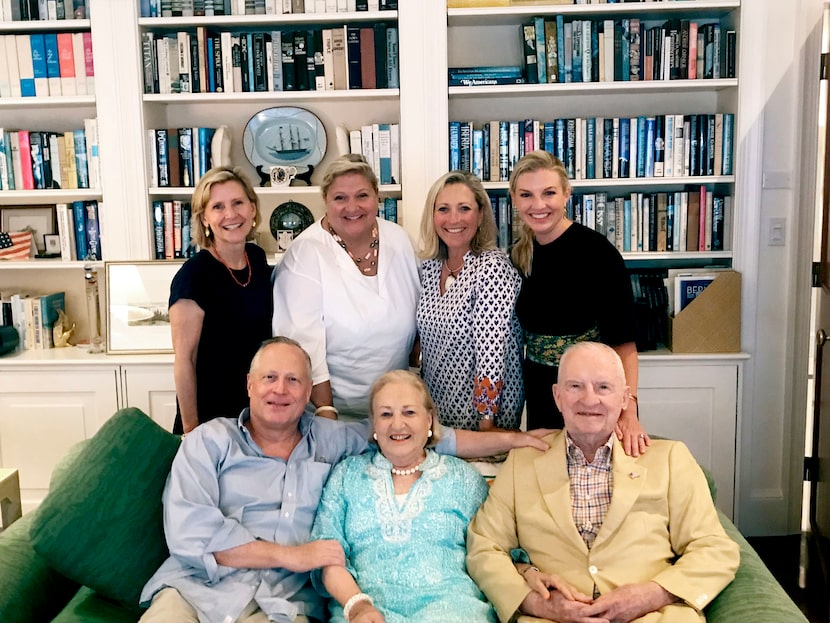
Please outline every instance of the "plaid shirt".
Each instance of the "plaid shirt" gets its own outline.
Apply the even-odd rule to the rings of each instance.
[[[570,482],[570,492],[573,518],[576,526],[586,545],[590,549],[601,527],[611,502],[613,487],[613,475],[611,469],[611,457],[613,446],[613,433],[605,444],[598,449],[592,463],[588,463],[581,449],[574,443],[569,435],[566,437],[567,447],[567,465]]]

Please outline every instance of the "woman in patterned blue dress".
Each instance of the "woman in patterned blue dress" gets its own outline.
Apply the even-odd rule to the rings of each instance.
[[[370,398],[370,417],[378,450],[345,459],[335,467],[325,487],[310,539],[336,539],[344,547],[346,566],[329,566],[311,573],[316,588],[330,599],[331,623],[496,623],[494,611],[467,573],[465,559],[467,526],[487,494],[487,485],[475,469],[459,458],[436,454],[431,448],[441,434],[433,403],[421,378],[405,370],[385,373],[372,387]]]
[[[520,277],[505,253],[496,247],[496,225],[490,200],[479,179],[467,172],[454,171],[440,177],[429,190],[421,224],[422,292],[417,311],[417,319],[422,359],[421,373],[437,406],[441,424],[471,430],[486,430],[494,427],[514,429],[519,427],[524,400],[521,365],[522,357],[521,329],[515,313],[515,305],[521,285]]]

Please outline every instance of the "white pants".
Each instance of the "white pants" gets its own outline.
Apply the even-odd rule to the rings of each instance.
[[[158,592],[153,599],[150,607],[141,618],[139,623],[199,623],[197,612],[181,595],[176,589],[167,587]],[[234,623],[268,623],[268,618],[258,607],[253,600],[243,611]],[[299,615],[294,619],[294,623],[310,623],[304,615]]]

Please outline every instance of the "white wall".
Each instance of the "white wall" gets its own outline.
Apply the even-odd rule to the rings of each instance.
[[[741,111],[743,132],[739,156],[746,159],[739,200],[743,215],[739,269],[744,272],[743,348],[753,356],[747,365],[740,428],[738,525],[746,535],[777,534],[799,531],[806,381],[809,336],[807,331],[812,207],[809,199],[815,164],[815,146],[810,130],[815,124],[819,42],[822,3],[818,0],[745,0],[742,8]],[[773,218],[783,219],[786,229],[785,246],[769,246],[769,229]]]

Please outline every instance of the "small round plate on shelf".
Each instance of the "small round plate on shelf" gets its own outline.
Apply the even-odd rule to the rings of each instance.
[[[270,228],[272,235],[278,244],[279,251],[284,252],[294,238],[315,222],[313,215],[306,206],[293,200],[289,200],[277,206],[273,211],[270,218]]]
[[[327,143],[324,125],[316,115],[305,109],[294,107],[274,107],[260,111],[248,121],[243,134],[243,147],[245,155],[254,167],[261,166],[267,170],[270,166],[315,166],[323,159]]]

